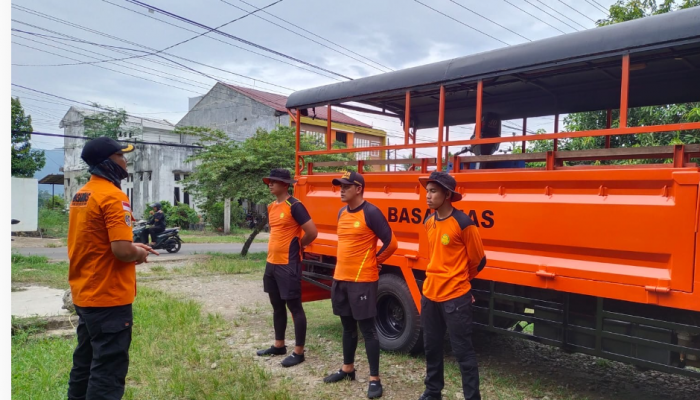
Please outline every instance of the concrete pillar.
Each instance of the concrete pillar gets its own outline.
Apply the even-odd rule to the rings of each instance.
[[[231,213],[231,202],[230,198],[225,200],[224,209],[224,234],[230,234],[231,229],[230,225]]]

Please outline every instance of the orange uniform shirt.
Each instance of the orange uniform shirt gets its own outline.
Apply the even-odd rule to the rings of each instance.
[[[438,219],[437,213],[433,213],[428,216],[424,223],[428,238],[430,251],[430,261],[426,271],[426,279],[423,285],[423,295],[430,300],[437,302],[442,302],[459,297],[467,293],[471,288],[470,281],[484,268],[486,261],[482,241],[477,227],[469,217],[463,211],[454,209],[450,216],[442,220]]]
[[[111,249],[111,241],[133,241],[132,224],[133,217],[127,195],[106,179],[93,175],[89,182],[77,192],[70,203],[68,242],[69,272],[69,280],[74,304],[83,307],[107,307],[125,305],[133,303],[136,292],[136,271],[134,262],[122,262],[115,257]]]
[[[334,280],[357,282],[373,282],[379,279],[378,265],[387,260],[396,250],[398,246],[397,241],[385,217],[377,207],[366,201],[354,210],[349,210],[347,206],[342,208],[339,213],[337,231],[338,238],[337,261],[334,276]],[[377,251],[378,239],[382,241],[383,245],[381,249]]]
[[[284,202],[280,203],[274,202],[268,205],[268,221],[270,228],[270,234],[268,246],[268,253],[267,262],[273,264],[287,264],[291,261],[301,261],[301,251],[300,241],[303,231],[301,226],[311,219],[304,205],[297,198],[291,197]]]

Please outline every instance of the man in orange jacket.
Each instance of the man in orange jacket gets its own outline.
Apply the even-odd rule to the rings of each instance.
[[[77,192],[70,203],[68,238],[69,282],[78,319],[77,334],[78,343],[73,355],[73,365],[69,378],[68,399],[121,399],[125,389],[125,380],[129,365],[129,352],[133,322],[132,304],[136,294],[136,265],[147,261],[148,253],[159,254],[147,246],[139,243],[133,243],[132,223],[133,219],[128,197],[121,189],[120,182],[128,176],[125,154],[134,150],[134,145],[121,143],[105,136],[88,141],[82,151],[81,158],[89,165],[90,181]]]
[[[342,339],[344,363],[340,370],[324,378],[324,382],[331,383],[338,382],[345,379],[355,380],[354,358],[358,340],[357,331],[358,323],[363,334],[370,371],[368,398],[381,398],[383,391],[379,375],[379,343],[375,326],[376,306],[380,265],[396,251],[398,246],[397,241],[385,217],[377,207],[363,199],[365,184],[363,176],[356,172],[346,172],[341,179],[333,179],[332,184],[340,187],[341,200],[348,204],[339,211],[337,232],[338,238],[337,260],[331,292],[331,298],[334,314],[340,316],[343,327]],[[382,241],[382,247],[377,251],[378,239]]]
[[[426,389],[418,400],[439,400],[444,386],[444,358],[443,340],[446,329],[449,333],[451,344],[461,371],[463,392],[465,400],[480,400],[478,367],[471,337],[473,327],[471,281],[484,267],[486,263],[482,241],[477,227],[467,214],[454,208],[452,203],[462,200],[462,195],[455,191],[456,183],[455,179],[447,173],[435,171],[427,178],[418,178],[427,191],[426,199],[428,207],[435,211],[426,217],[424,224],[429,242],[430,254],[430,261],[426,270],[426,279],[423,284],[421,306],[421,319],[427,368],[425,381]]]

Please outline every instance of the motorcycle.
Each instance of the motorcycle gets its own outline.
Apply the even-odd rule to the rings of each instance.
[[[154,250],[163,249],[170,253],[176,253],[181,249],[181,245],[183,242],[179,236],[179,228],[169,228],[157,235],[155,245],[151,246]],[[141,236],[142,232],[148,228],[147,221],[138,221],[134,224],[133,233],[133,242],[149,245],[148,240],[144,244]]]

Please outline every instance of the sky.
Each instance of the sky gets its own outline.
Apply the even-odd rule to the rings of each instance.
[[[11,75],[12,87],[12,96],[19,96],[27,113],[32,115],[34,131],[50,133],[63,133],[58,123],[74,101],[91,102],[127,110],[130,114],[177,123],[187,112],[189,98],[206,93],[218,80],[288,95],[294,91],[347,80],[340,75],[354,79],[477,53],[595,27],[594,21],[605,17],[612,0],[492,0],[488,2],[468,0],[334,0],[201,0],[197,1],[157,0],[12,0],[12,33],[11,58]],[[401,124],[389,118],[348,112],[351,116],[388,132],[389,143],[402,137]],[[55,149],[62,147],[63,139],[34,136],[32,141],[34,148]],[[553,118],[528,121],[528,129],[553,129]],[[469,139],[471,129],[452,129],[450,138]],[[434,141],[433,131],[419,132],[419,140]],[[223,36],[208,30],[226,24],[220,30],[238,39]],[[424,157],[435,153],[428,150],[420,150]],[[254,14],[250,12],[268,6]]]

